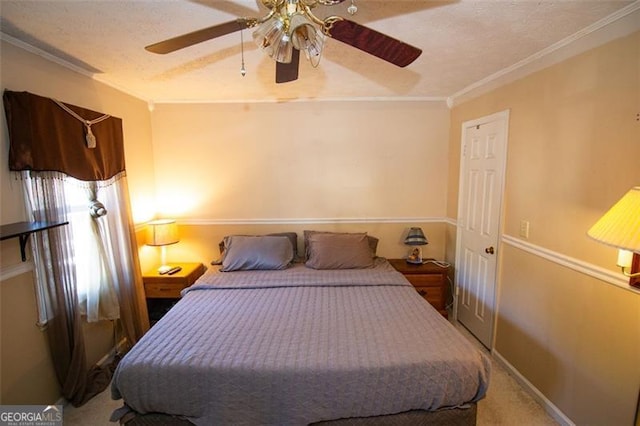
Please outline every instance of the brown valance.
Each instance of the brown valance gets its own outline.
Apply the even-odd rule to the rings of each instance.
[[[9,168],[13,171],[33,170],[38,171],[58,171],[84,181],[93,181],[106,180],[125,170],[122,124],[121,118],[110,117],[91,125],[90,130],[96,141],[95,148],[88,147],[87,136],[88,130],[86,124],[78,119],[79,117],[89,122],[100,118],[105,114],[65,103],[64,105],[78,116],[76,118],[52,99],[39,96],[26,92],[16,92],[5,90],[3,98],[10,142],[9,159]]]

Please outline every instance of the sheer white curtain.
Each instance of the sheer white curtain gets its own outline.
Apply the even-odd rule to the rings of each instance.
[[[46,325],[58,378],[63,388],[63,395],[75,405],[81,405],[89,398],[104,389],[110,380],[110,372],[95,366],[89,370],[86,365],[84,339],[81,324],[81,316],[86,316],[86,321],[119,320],[128,343],[131,347],[149,326],[140,322],[140,296],[137,290],[141,283],[133,224],[131,219],[126,176],[123,172],[106,181],[84,182],[58,172],[22,171],[21,175],[29,218],[36,221],[68,221],[69,225],[33,234],[31,241],[35,274],[35,281],[40,325]]]
[[[101,182],[75,182],[69,181],[70,185],[82,186],[84,191],[75,194],[83,200],[84,208],[77,220],[72,223],[77,235],[74,241],[76,245],[76,264],[78,280],[78,292],[81,313],[85,315],[88,322],[96,322],[102,320],[111,320],[119,318],[119,305],[116,292],[117,284],[114,274],[114,265],[110,260],[112,256],[112,242],[107,215],[109,211],[103,203],[98,200],[98,191],[103,198],[118,188],[114,183],[105,185]],[[111,211],[111,215],[117,215],[117,211]]]
[[[81,404],[92,392],[86,390],[92,386],[87,381],[88,373],[85,352],[84,337],[82,332],[80,312],[78,306],[76,269],[73,261],[74,257],[73,232],[70,226],[60,226],[47,231],[33,234],[30,241],[33,256],[36,292],[39,314],[39,323],[46,328],[57,378],[62,388],[62,395],[75,405]],[[58,222],[67,220],[70,212],[65,185],[65,176],[57,172],[37,172],[23,171],[21,175],[23,179],[24,191],[29,218],[36,221],[53,221]]]
[[[110,180],[91,182],[85,187],[85,208],[91,212],[91,230],[96,253],[96,260],[86,263],[92,265],[87,273],[95,278],[88,280],[86,311],[87,321],[109,319],[114,315],[125,316],[130,314],[129,304],[134,297],[135,279],[139,272],[137,260],[137,248],[132,242],[130,232],[134,227],[131,221],[127,183],[125,173],[120,173]],[[99,213],[101,208],[105,208],[104,214]],[[97,275],[101,278],[96,282]]]
[[[45,326],[57,313],[59,304],[68,298],[59,292],[64,289],[75,295],[77,291],[76,284],[76,271],[72,261],[68,261],[74,257],[74,249],[72,229],[66,226],[61,226],[49,231],[33,234],[30,242],[33,254],[36,299],[38,308],[38,322],[40,326]],[[64,175],[56,172],[40,172],[36,174],[24,170],[21,174],[27,208],[27,214],[30,221],[50,221],[57,222],[66,221],[69,214],[69,206],[66,195]],[[77,299],[73,298],[68,300],[70,307],[77,307]]]
[[[47,172],[45,177],[40,173],[23,172],[23,180],[30,205],[36,207],[31,210],[35,211],[47,201],[41,198],[46,192],[48,198],[55,197],[56,203],[64,213],[62,217],[69,222],[68,233],[65,244],[71,246],[67,253],[69,278],[75,281],[79,312],[85,316],[88,322],[119,319],[120,313],[117,290],[119,282],[129,276],[132,268],[131,262],[125,261],[131,257],[127,245],[117,243],[126,233],[128,223],[126,213],[123,217],[120,199],[122,198],[122,178],[118,176],[108,181],[86,182],[77,180],[62,174]],[[42,289],[37,289],[40,297],[41,322],[45,323],[50,315],[47,311],[48,300],[42,293]],[[41,265],[36,268],[38,276],[42,275],[47,261],[40,261]]]

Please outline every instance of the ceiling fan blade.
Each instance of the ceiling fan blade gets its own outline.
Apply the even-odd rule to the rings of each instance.
[[[299,67],[299,63],[300,51],[294,48],[292,54],[292,59],[290,63],[284,63],[276,62],[276,83],[284,83],[296,80],[298,79]]]
[[[170,53],[177,50],[184,48],[240,30],[247,28],[253,25],[253,20],[246,18],[238,18],[238,19],[199,30],[156,43],[145,47],[145,49],[153,53],[162,54]]]
[[[405,67],[411,63],[420,56],[422,50],[412,46],[350,20],[343,19],[335,22],[329,31],[331,37],[342,42],[357,48],[400,67]]]

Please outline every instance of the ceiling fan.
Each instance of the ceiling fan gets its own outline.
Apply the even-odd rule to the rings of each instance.
[[[146,46],[145,49],[154,53],[165,54],[241,30],[256,27],[253,36],[254,40],[263,51],[276,61],[276,83],[283,83],[296,80],[298,76],[300,50],[304,51],[308,59],[317,65],[322,52],[325,36],[335,39],[400,67],[405,67],[411,63],[422,53],[420,49],[347,19],[337,16],[331,16],[321,19],[313,14],[312,9],[319,5],[330,6],[341,3],[345,0],[261,0],[262,4],[270,11],[262,18],[243,17],[224,23],[209,27]]]

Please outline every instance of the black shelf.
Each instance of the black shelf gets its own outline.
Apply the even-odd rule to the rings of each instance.
[[[60,226],[67,225],[68,221],[60,222],[51,222],[35,221],[33,222],[20,222],[4,225],[0,225],[0,241],[18,237],[19,238],[22,261],[26,261],[26,244],[30,235],[35,232],[39,232],[45,230]]]

